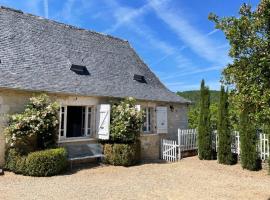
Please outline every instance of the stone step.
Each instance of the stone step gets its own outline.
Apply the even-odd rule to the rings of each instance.
[[[102,158],[103,156],[103,149],[101,145],[99,144],[68,144],[64,146],[67,149],[68,153],[68,158],[70,161],[77,160],[84,160],[90,158]]]

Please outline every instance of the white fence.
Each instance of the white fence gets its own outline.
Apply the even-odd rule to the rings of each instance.
[[[161,149],[162,155],[162,159],[167,161],[170,162],[174,162],[178,160],[179,160],[180,156],[179,154],[178,156],[179,152],[179,146],[175,140],[162,139],[162,143],[161,145],[162,151]]]
[[[258,133],[258,142],[257,149],[261,159],[264,161],[268,159],[269,157],[269,142],[268,135],[263,133]],[[233,131],[231,137],[232,140],[231,145],[231,149],[232,153],[236,153],[239,156],[241,156],[240,149],[240,136],[238,131]],[[218,135],[216,134],[215,133],[216,137],[216,150],[218,150]]]
[[[180,147],[181,151],[196,150],[197,148],[197,133],[196,129],[178,129],[178,144],[180,144]]]
[[[162,159],[167,161],[169,162],[173,162],[177,161],[181,159],[181,152],[184,151],[193,150],[197,149],[196,140],[196,130],[194,129],[178,129],[178,141],[174,140],[162,139],[161,141],[161,145]]]
[[[169,162],[173,162],[177,161],[181,159],[181,152],[186,151],[192,150],[196,150],[198,148],[197,145],[197,133],[196,129],[178,129],[178,141],[174,140],[162,139],[161,142],[161,147],[162,159],[163,159]],[[270,149],[268,135],[263,133],[259,133],[258,138],[258,144],[257,148],[261,159],[264,161],[268,159],[270,155],[269,150],[270,152]],[[240,138],[239,133],[238,131],[234,131],[233,130],[231,140],[232,138],[231,149],[232,153],[236,153],[239,157],[240,155]],[[218,136],[217,131],[213,131],[213,137],[212,144],[213,142],[213,147],[217,152],[218,148]]]
[[[268,135],[266,134],[260,134],[259,147],[260,156],[262,160],[267,160],[269,157],[269,142]]]

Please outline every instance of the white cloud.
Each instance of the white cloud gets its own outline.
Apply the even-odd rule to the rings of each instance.
[[[155,11],[156,15],[164,22],[176,33],[180,40],[186,43],[188,47],[189,47],[199,56],[213,63],[223,65],[228,62],[228,56],[226,51],[220,51],[218,52],[216,48],[216,44],[208,38],[193,26],[189,22],[184,16],[179,13],[183,12],[176,12],[173,8],[169,6],[170,1],[166,0],[149,0],[150,4]]]
[[[160,64],[161,62],[165,60],[169,57],[173,55],[178,55],[179,66],[183,64],[183,59],[186,62],[192,62],[188,58],[180,54],[181,51],[187,47],[183,46],[179,48],[168,43],[158,38],[151,28],[143,23],[142,21],[138,22],[137,21],[145,16],[152,9],[150,4],[146,4],[137,9],[121,6],[116,0],[105,0],[105,2],[111,6],[114,11],[113,15],[116,21],[111,27],[104,31],[104,32],[108,33],[112,33],[123,26],[127,27],[153,46],[155,49],[159,49],[161,51],[165,54],[162,58],[152,64],[151,66]],[[180,56],[182,60],[180,64]]]
[[[214,29],[214,30],[206,34],[208,35],[205,36],[210,36],[218,32],[219,30],[218,29]]]
[[[185,76],[190,75],[201,73],[209,72],[211,71],[215,71],[223,69],[223,67],[217,66],[214,66],[210,67],[203,68],[191,69],[193,70],[187,69],[186,71],[182,72],[178,72],[168,76],[163,77],[162,80],[168,80],[176,78]]]

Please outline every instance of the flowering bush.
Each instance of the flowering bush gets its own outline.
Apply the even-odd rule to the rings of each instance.
[[[135,104],[136,100],[134,98],[130,97],[129,97],[119,103],[112,106],[111,118],[110,135],[110,140],[114,142],[118,142],[122,143],[129,142],[135,142],[138,138],[143,121],[143,113],[135,108]]]
[[[5,133],[7,137],[9,146],[17,149],[26,153],[38,149],[44,149],[49,148],[55,146],[56,142],[58,119],[58,115],[59,105],[55,102],[52,103],[47,95],[43,94],[38,96],[30,98],[30,100],[28,104],[23,112],[19,114],[10,115],[9,126],[5,129]]]

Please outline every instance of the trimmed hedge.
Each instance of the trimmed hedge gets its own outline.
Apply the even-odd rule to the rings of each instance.
[[[66,169],[67,165],[67,151],[63,148],[59,148],[55,149],[51,149],[29,153],[27,156],[23,156],[18,153],[15,149],[9,149],[6,156],[6,163],[5,168],[16,173],[31,176],[51,176],[56,175],[62,172]]]
[[[104,154],[105,156],[104,161],[105,163],[120,166],[130,166],[135,164],[139,162],[140,160],[140,143],[138,142],[134,143],[128,144],[121,144],[117,143],[111,144],[104,144]]]

